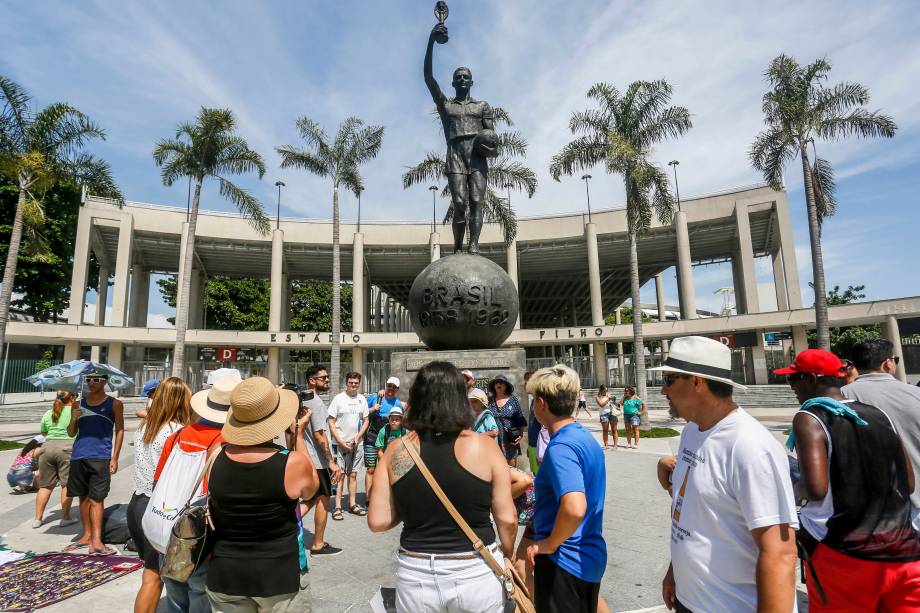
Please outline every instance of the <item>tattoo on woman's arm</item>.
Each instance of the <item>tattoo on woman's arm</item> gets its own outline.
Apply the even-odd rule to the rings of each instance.
[[[410,471],[415,465],[412,459],[402,446],[395,450],[391,459],[391,465],[395,478],[398,479]]]

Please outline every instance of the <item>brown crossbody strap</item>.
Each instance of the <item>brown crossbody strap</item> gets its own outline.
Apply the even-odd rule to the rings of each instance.
[[[403,438],[403,446],[449,514],[471,542],[474,548],[503,583],[509,579],[507,574],[489,550],[460,514],[444,492],[410,441]]]

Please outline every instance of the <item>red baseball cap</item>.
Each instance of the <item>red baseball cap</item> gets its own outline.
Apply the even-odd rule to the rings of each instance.
[[[842,378],[845,367],[839,357],[829,351],[818,349],[809,349],[799,353],[788,367],[774,370],[774,374],[781,375],[788,375],[798,373],[806,373],[824,376]]]

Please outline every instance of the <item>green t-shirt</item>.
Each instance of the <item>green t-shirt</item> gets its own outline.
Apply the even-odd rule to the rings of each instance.
[[[391,441],[401,437],[405,434],[405,429],[401,427],[392,431],[388,425],[385,425],[378,433],[375,445],[377,449],[385,450],[388,445]]]
[[[633,397],[634,398],[624,399],[622,403],[624,415],[633,415],[639,413],[639,412],[644,402],[641,399]]]
[[[74,441],[73,437],[68,436],[67,429],[71,419],[71,405],[65,405],[56,424],[52,423],[52,411],[50,408],[43,416],[40,423],[40,429],[41,433],[45,434],[47,440],[63,440]]]

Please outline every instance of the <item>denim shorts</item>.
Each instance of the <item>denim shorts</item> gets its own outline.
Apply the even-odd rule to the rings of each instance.
[[[617,416],[610,413],[602,413],[600,416],[600,423],[612,423],[617,424],[618,420]]]
[[[641,416],[638,413],[630,415],[624,415],[625,424],[628,426],[639,426],[641,421]]]

